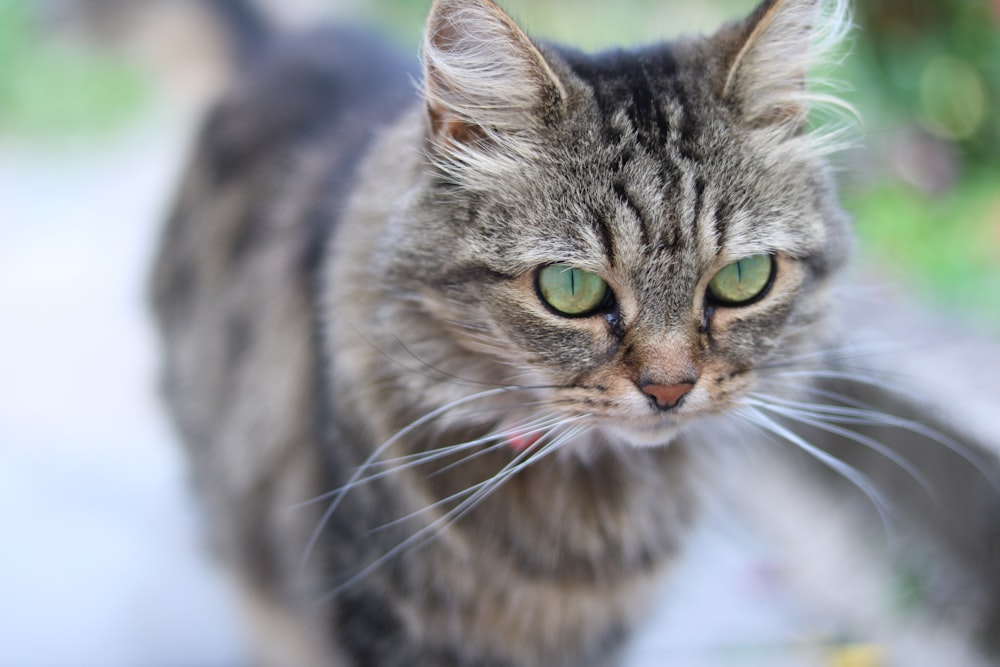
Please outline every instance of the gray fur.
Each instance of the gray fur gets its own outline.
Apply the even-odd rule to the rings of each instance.
[[[489,0],[438,0],[432,8],[425,49],[423,98],[410,98],[404,68],[364,39],[326,33],[277,47],[212,114],[167,232],[156,271],[156,307],[164,333],[166,393],[191,454],[218,551],[240,576],[261,619],[286,618],[294,638],[258,634],[261,657],[275,664],[573,666],[612,664],[654,581],[669,568],[696,509],[694,452],[706,444],[682,433],[689,425],[738,405],[765,368],[793,363],[822,348],[826,285],[845,261],[851,242],[827,169],[800,122],[809,99],[801,76],[819,16],[819,0],[768,0],[747,20],[706,38],[593,56],[531,41]],[[532,281],[539,266],[568,263],[603,276],[615,294],[615,308],[590,317],[562,318],[541,304]],[[770,292],[755,304],[728,309],[705,301],[707,282],[729,262],[763,253],[774,254],[778,268]],[[501,433],[533,420],[552,417],[545,456],[514,451]],[[471,507],[442,501],[493,477],[507,465],[530,459],[530,464]],[[378,462],[481,439],[483,446],[384,474]],[[695,387],[675,409],[660,411],[638,385],[694,381]],[[464,511],[458,521],[441,523],[455,505]]]

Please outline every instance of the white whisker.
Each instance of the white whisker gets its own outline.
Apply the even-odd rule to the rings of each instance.
[[[765,401],[772,406],[779,405],[816,419],[829,423],[877,426],[896,428],[921,436],[944,447],[961,458],[978,471],[996,490],[1000,491],[1000,479],[990,473],[991,467],[987,461],[959,441],[936,429],[917,421],[866,408],[854,406],[809,403],[769,396]]]
[[[332,499],[330,504],[323,514],[308,540],[301,563],[304,568],[309,557],[315,548],[323,529],[339,506],[346,494],[358,481],[378,458],[394,444],[414,430],[443,415],[455,408],[475,401],[512,391],[511,387],[498,387],[473,394],[454,400],[427,413],[400,430],[377,448],[353,474],[346,484],[338,490],[325,496]]]
[[[544,435],[531,447],[523,452],[531,455],[528,459],[509,469],[505,468],[488,480],[486,480],[486,485],[477,493],[478,497],[470,498],[451,511],[450,525],[459,520],[478,503],[497,490],[509,479],[525,468],[536,463],[555,451],[564,444],[589,429],[589,427],[579,425],[569,429],[566,433],[554,435],[554,430]],[[547,442],[548,436],[554,436]]]
[[[818,461],[841,475],[854,484],[869,498],[877,512],[887,533],[891,524],[888,508],[891,506],[878,490],[871,479],[853,467],[811,443],[763,413],[754,406],[745,405],[734,410],[733,414],[746,422],[757,426],[795,445]]]
[[[544,435],[534,446],[520,453],[492,477],[408,515],[383,526],[380,529],[399,523],[459,498],[466,497],[458,505],[415,532],[337,586],[318,602],[322,603],[333,598],[341,591],[366,577],[390,560],[408,549],[417,548],[425,544],[460,519],[477,504],[494,492],[508,480],[526,467],[535,463],[557,449],[563,444],[588,428],[578,426],[567,433],[555,437],[548,443],[543,442],[547,437],[552,435],[552,431]]]
[[[380,530],[403,522],[431,510],[479,491],[494,483],[499,479],[505,480],[509,474],[523,469],[522,459],[529,458],[523,464],[529,464],[539,459],[531,456],[540,453],[548,440],[557,440],[566,434],[553,437],[556,428],[578,421],[584,417],[574,417],[565,420],[541,436],[537,442],[529,448],[519,453],[502,469],[489,478],[466,488],[448,497],[435,502],[400,518],[383,525],[375,530]],[[465,458],[463,462],[504,446],[507,443],[499,443]],[[459,463],[454,463],[444,469],[432,474],[439,474]]]
[[[536,432],[543,431],[540,441],[550,432],[555,429],[578,420],[580,418],[565,418],[551,417],[547,419],[541,419],[523,424],[495,436],[502,438],[501,445],[509,446],[508,440],[512,437],[527,432]],[[440,475],[462,464],[486,454],[488,450],[483,450],[467,456],[432,473],[432,476]]]
[[[764,409],[805,424],[863,445],[880,454],[897,465],[914,479],[934,501],[938,500],[933,491],[933,486],[924,474],[911,462],[898,452],[875,439],[847,428],[840,427],[826,421],[829,417],[817,415],[809,411],[773,404],[770,400],[781,401],[779,399],[756,400],[752,398],[746,401],[748,405]]]
[[[549,415],[500,432],[492,432],[473,440],[384,460],[374,462],[370,467],[378,469],[383,468],[391,468],[378,474],[382,475],[396,471],[403,470],[444,458],[450,455],[457,453],[499,440],[505,441],[511,437],[527,430],[533,431],[544,430],[559,424],[562,418]],[[366,477],[358,482],[363,483],[371,478]]]

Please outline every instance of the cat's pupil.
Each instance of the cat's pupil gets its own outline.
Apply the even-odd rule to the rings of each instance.
[[[771,283],[774,270],[774,260],[772,256],[764,254],[750,257],[731,263],[717,273],[709,285],[709,295],[718,303],[729,306],[747,305],[764,295]]]
[[[609,290],[606,282],[596,274],[574,267],[559,264],[546,266],[539,270],[537,278],[537,287],[543,301],[550,307],[561,315],[576,317],[592,314],[601,308],[606,302]]]

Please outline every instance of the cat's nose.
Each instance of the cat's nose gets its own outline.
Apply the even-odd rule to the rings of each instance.
[[[640,385],[641,391],[650,396],[655,400],[657,406],[662,410],[670,409],[676,406],[694,387],[694,383],[683,383],[668,385],[648,383]]]

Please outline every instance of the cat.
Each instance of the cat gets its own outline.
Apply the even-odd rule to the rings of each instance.
[[[843,0],[764,0],[750,15],[711,34],[637,49],[590,54],[533,40],[491,0],[435,0],[426,22],[421,71],[373,38],[340,29],[272,39],[251,58],[245,75],[208,117],[162,240],[154,276],[155,309],[163,341],[165,395],[190,457],[215,549],[242,585],[258,662],[271,665],[612,666],[684,543],[707,482],[700,454],[723,436],[718,419],[761,423],[757,393],[794,397],[801,390],[769,384],[769,372],[818,366],[832,343],[830,287],[851,256],[852,238],[825,156],[835,142],[809,127],[810,112],[825,100],[808,85],[807,72],[843,34],[850,20]]]

